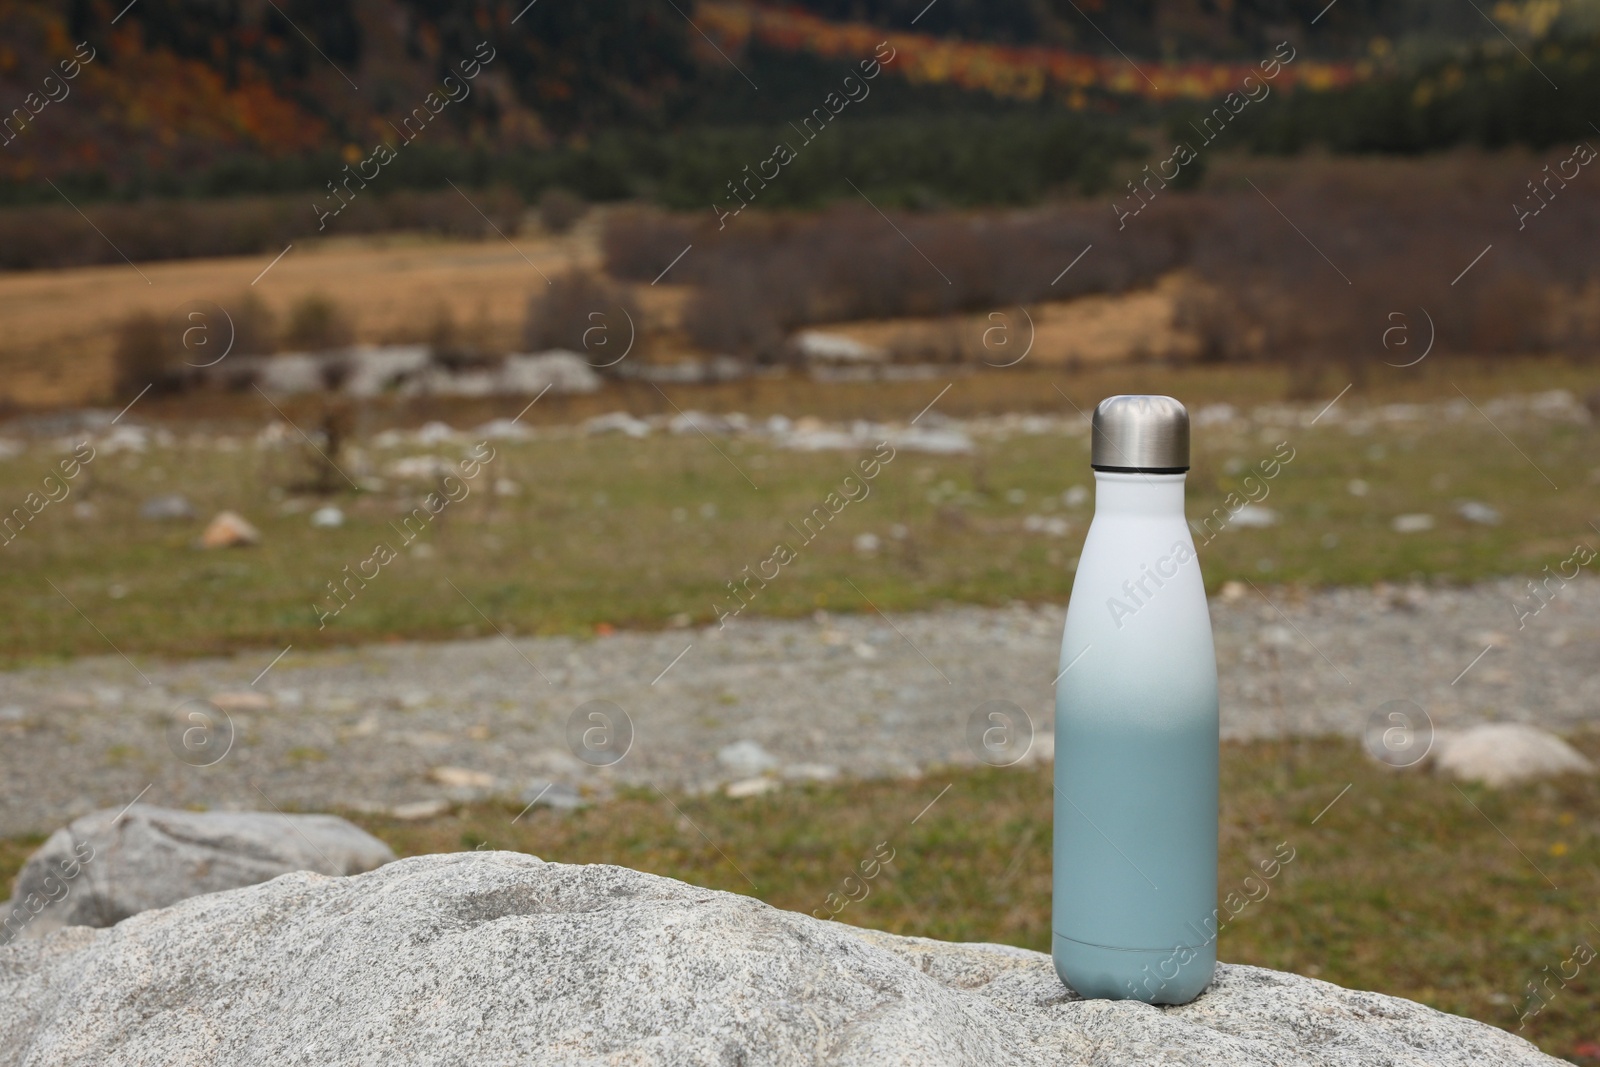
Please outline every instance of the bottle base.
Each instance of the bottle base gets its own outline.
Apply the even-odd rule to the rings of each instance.
[[[1055,968],[1062,982],[1084,999],[1130,999],[1158,1005],[1188,1004],[1210,984],[1215,972],[1215,942],[1193,948],[1185,946],[1164,950],[1126,950],[1088,944],[1054,933],[1052,945]]]

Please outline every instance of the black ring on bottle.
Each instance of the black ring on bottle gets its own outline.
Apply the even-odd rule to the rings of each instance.
[[[1097,465],[1092,464],[1091,468],[1095,471],[1117,473],[1152,474],[1181,474],[1189,471],[1190,467],[1186,466],[1180,467],[1164,467],[1160,468],[1111,466]]]

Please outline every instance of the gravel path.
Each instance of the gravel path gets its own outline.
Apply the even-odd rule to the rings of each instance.
[[[930,765],[976,761],[969,721],[984,702],[1003,699],[1024,708],[1039,732],[1022,760],[1051,757],[1050,716],[1062,607],[961,608],[899,616],[825,616],[803,621],[741,620],[725,629],[624,633],[594,640],[555,638],[380,645],[345,651],[289,652],[251,686],[278,651],[231,658],[137,665],[114,655],[0,674],[0,835],[49,830],[90,809],[144,800],[172,806],[393,809],[420,816],[452,799],[491,794],[561,804],[626,783],[753,793],[785,779],[916,774]],[[1465,589],[1398,588],[1340,589],[1310,594],[1234,587],[1211,603],[1218,644],[1224,737],[1244,739],[1291,734],[1359,736],[1375,709],[1394,698],[1416,701],[1440,728],[1491,719],[1529,720],[1563,733],[1594,728],[1600,716],[1600,579],[1581,577],[1518,630],[1513,605],[1524,585],[1508,580]],[[592,705],[592,700],[613,701],[627,716]]]

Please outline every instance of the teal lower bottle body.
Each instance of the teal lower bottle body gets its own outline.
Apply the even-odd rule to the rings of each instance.
[[[1215,938],[1199,946],[1177,946],[1155,951],[1114,948],[1077,942],[1055,932],[1052,942],[1052,954],[1056,970],[1063,983],[1085,999],[1132,999],[1154,1004],[1184,1004],[1194,999],[1209,985],[1214,975],[1216,962]]]
[[[1094,706],[1058,706],[1054,814],[1053,959],[1062,981],[1084,998],[1135,999],[1160,1005],[1192,1001],[1211,981],[1216,963],[1218,748],[1216,705],[1201,695],[1202,706],[1185,709],[1122,705],[1115,715],[1077,714]]]

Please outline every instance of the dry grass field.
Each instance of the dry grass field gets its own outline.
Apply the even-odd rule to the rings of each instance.
[[[581,226],[565,238],[518,236],[512,240],[448,241],[404,235],[298,242],[262,276],[272,257],[224,258],[0,274],[0,375],[5,381],[0,401],[27,408],[106,402],[113,378],[111,360],[116,325],[129,316],[143,311],[165,317],[194,300],[229,301],[250,290],[281,318],[295,302],[313,293],[334,299],[353,318],[358,340],[375,343],[423,338],[441,303],[451,309],[458,321],[476,328],[482,323],[493,342],[515,346],[529,296],[551,275],[573,266],[591,266],[599,260],[594,228]]]
[[[378,344],[424,341],[443,307],[460,327],[492,350],[518,351],[529,298],[561,271],[599,268],[605,211],[596,211],[565,237],[532,234],[465,242],[407,234],[297,241],[281,259],[242,257],[0,273],[0,404],[30,409],[112,402],[115,335],[118,325],[136,313],[171,318],[197,301],[235,302],[246,292],[258,297],[281,323],[295,304],[311,294],[331,299],[351,319],[357,342]],[[1176,297],[1187,280],[1175,273],[1152,289],[924,319],[888,319],[818,326],[914,360],[963,358],[1003,366],[1026,355],[1032,364],[1113,363],[1130,357],[1183,358],[1193,353],[1195,342],[1174,328]],[[673,284],[670,276],[655,285],[636,283],[630,287],[645,314],[651,359],[669,361],[699,354],[681,332],[681,316],[693,287]]]

